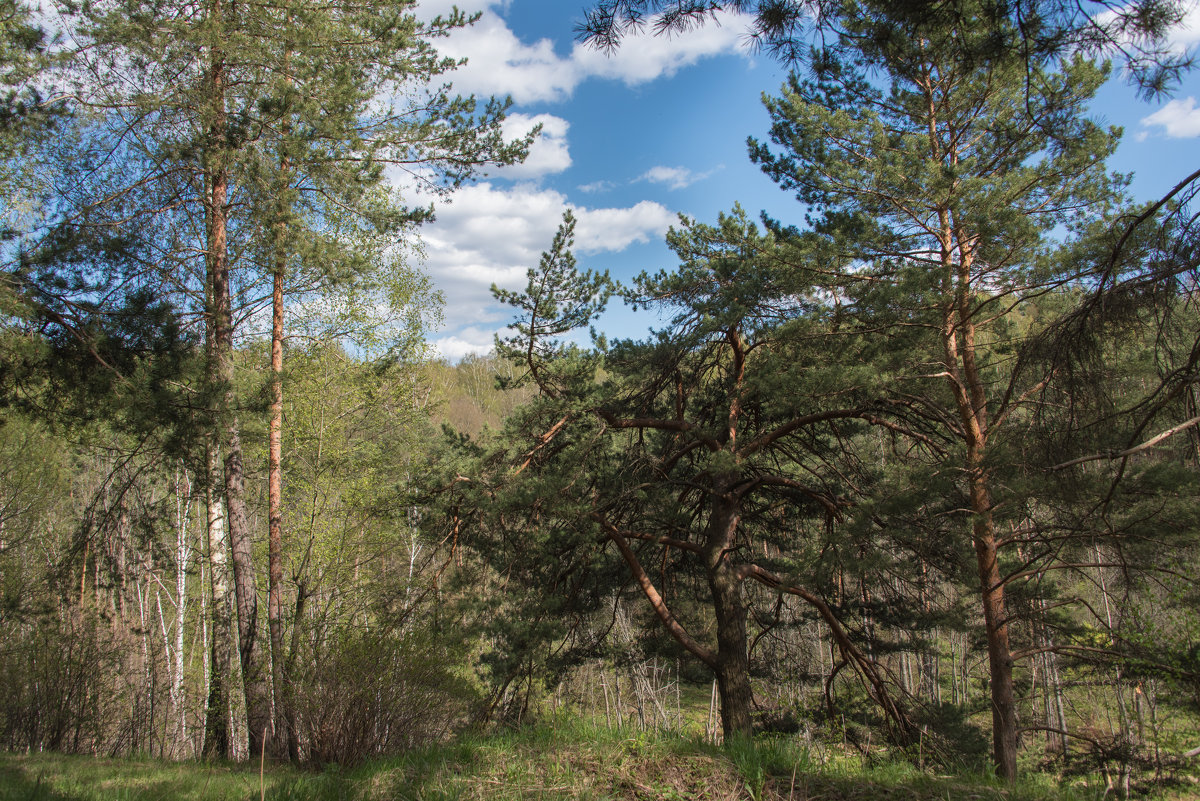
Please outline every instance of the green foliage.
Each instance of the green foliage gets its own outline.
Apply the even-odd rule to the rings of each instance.
[[[530,400],[537,388],[517,385],[517,368],[510,362],[503,360],[492,354],[481,356],[472,354],[466,356],[453,365],[443,362],[427,362],[421,369],[431,393],[427,401],[434,424],[447,424],[456,431],[473,436],[479,436],[485,428],[499,429],[518,407]]]
[[[1030,64],[1067,57],[1073,53],[1118,50],[1127,61],[1128,77],[1148,96],[1171,90],[1194,65],[1194,59],[1172,47],[1169,35],[1184,19],[1188,5],[1170,0],[1138,0],[1116,8],[1083,6],[1063,0],[1024,0],[1014,3],[959,4],[951,7],[929,0],[905,0],[901,2],[855,3],[852,14],[870,13],[884,30],[908,31],[934,24],[978,31],[978,36],[966,37],[955,43],[962,58],[976,62],[1018,54]],[[628,32],[640,33],[649,20],[655,35],[670,35],[710,20],[718,10],[738,12],[751,16],[750,43],[791,66],[805,61],[810,39],[840,33],[847,6],[825,0],[812,4],[771,0],[595,0],[579,28],[580,38],[601,50],[614,51]]]
[[[484,574],[522,588],[489,626],[491,676],[501,697],[517,682],[520,716],[528,708],[537,675],[553,682],[572,661],[595,653],[604,607],[631,590],[629,578],[652,583],[667,608],[676,644],[713,668],[719,635],[712,572],[717,562],[742,579],[737,570],[779,571],[804,582],[820,574],[802,558],[840,514],[841,479],[856,468],[841,460],[836,442],[897,414],[879,400],[884,375],[862,361],[863,338],[837,336],[824,302],[826,272],[804,263],[805,242],[780,245],[773,231],[760,231],[739,207],[711,227],[687,221],[667,239],[681,259],[679,271],[640,276],[632,288],[617,290],[634,306],[653,306],[670,319],[667,329],[642,342],[621,340],[589,353],[546,341],[592,319],[607,279],[574,271],[568,218],[523,293],[505,293],[502,298],[522,311],[516,335],[502,349],[543,391],[509,418],[505,430],[481,447],[458,448],[464,464],[438,502],[486,563]],[[768,591],[753,600],[765,607],[779,600]],[[654,564],[655,578],[638,574]]]
[[[296,680],[296,707],[304,726],[304,740],[310,761],[319,764],[329,763],[349,767],[371,758],[402,751],[442,739],[461,725],[475,702],[470,684],[454,672],[462,657],[449,649],[445,640],[432,631],[407,632],[388,628],[365,630],[346,628],[323,633],[324,641],[306,649]]]
[[[768,105],[772,144],[751,142],[751,158],[807,208],[805,230],[734,209],[711,225],[685,219],[667,235],[679,264],[622,286],[575,263],[570,211],[523,291],[493,290],[517,315],[493,356],[428,365],[422,341],[441,301],[403,243],[432,211],[384,185],[386,169],[410,169],[427,188],[450,192],[483,164],[521,159],[531,139],[502,140],[503,102],[474,103],[433,85],[455,65],[437,55],[435,40],[470,22],[461,12],[421,23],[412,3],[165,6],[133,0],[78,5],[68,23],[80,48],[57,74],[91,110],[56,118],[53,139],[33,108],[50,47],[21,4],[0,2],[0,178],[22,232],[4,232],[0,348],[0,736],[9,748],[188,753],[204,709],[197,665],[206,640],[200,445],[221,403],[202,373],[201,331],[212,318],[212,181],[229,177],[227,245],[245,341],[233,381],[252,473],[265,459],[263,346],[252,309],[268,275],[283,275],[287,296],[283,654],[307,759],[348,765],[407,750],[395,761],[317,775],[272,774],[277,797],[657,797],[930,796],[1001,792],[986,780],[935,780],[910,763],[977,767],[992,706],[983,694],[977,522],[994,523],[1023,723],[1076,729],[1092,747],[1065,755],[1063,764],[1163,766],[1163,749],[1186,750],[1200,706],[1196,581],[1182,567],[1197,557],[1197,356],[1189,197],[1135,211],[1146,224],[1125,228],[1124,179],[1103,169],[1118,137],[1084,115],[1108,68],[1052,47],[1012,48],[1032,33],[987,3],[968,1],[934,20],[926,3],[830,7],[839,28]],[[699,718],[716,674],[724,708],[762,706],[761,721],[819,740],[729,738],[722,749],[574,723],[423,749],[473,719],[542,724],[585,664],[633,674],[649,657],[670,659]],[[642,340],[579,340],[614,295],[667,321]],[[203,794],[189,778],[130,779],[126,793]],[[917,736],[899,763],[878,756],[881,728]],[[41,792],[41,783],[19,759],[3,768],[23,796]],[[1140,30],[1161,32],[1177,8],[1144,2]],[[1060,795],[1044,778],[1003,791],[1014,798]],[[84,779],[46,791],[91,798]],[[1053,721],[1053,692],[1066,694],[1070,713]],[[261,491],[250,490],[251,518],[265,507]]]
[[[948,798],[1002,797],[1018,801],[1093,801],[1103,796],[1103,787],[1083,779],[1069,785],[1050,774],[1037,774],[1015,785],[1001,785],[992,778],[969,772],[932,775],[903,762],[835,756],[782,739],[740,743],[719,748],[679,739],[621,737],[570,723],[555,731],[547,728],[482,737],[473,736],[354,769],[307,773],[267,764],[261,785],[268,798],[284,801],[380,801],[393,798],[466,799],[574,799],[634,798],[676,801],[701,797],[746,797],[768,799],[815,797],[855,801],[887,796],[922,801],[943,801]],[[259,795],[258,765],[238,767],[35,755],[0,755],[0,799],[40,798],[91,801],[169,797],[191,801]],[[1162,798],[1187,797],[1169,793]]]
[[[496,338],[497,355],[523,366],[528,372],[518,380],[533,382],[545,394],[555,396],[575,388],[594,374],[595,366],[574,345],[561,342],[559,338],[589,324],[602,312],[614,287],[607,273],[578,272],[571,248],[574,242],[575,216],[567,209],[549,250],[543,253],[538,267],[528,270],[528,284],[523,292],[504,290],[493,285],[492,291],[496,299],[518,309],[518,314],[512,326],[516,333],[507,339]]]
[[[0,6],[0,186],[8,197],[9,192],[17,189],[13,180],[20,167],[11,160],[23,152],[32,139],[43,133],[59,109],[43,97],[47,86],[39,85],[46,69],[54,60],[50,51],[55,42],[38,23],[28,5],[20,0],[5,0]],[[14,232],[4,229],[3,238],[8,239]]]

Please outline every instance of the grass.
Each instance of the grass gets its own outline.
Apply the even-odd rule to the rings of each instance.
[[[260,778],[257,766],[186,762],[179,763],[133,758],[110,759],[45,753],[33,754],[0,754],[0,801],[161,801],[237,801],[260,797]],[[280,786],[293,781],[297,774],[292,768],[267,766],[262,783],[269,797]]]
[[[982,774],[939,775],[921,770],[909,762],[872,759],[833,750],[809,750],[794,738],[773,737],[734,741],[718,747],[693,738],[620,732],[573,720],[556,726],[487,735],[466,735],[446,745],[424,749],[350,770],[302,771],[283,766],[268,767],[260,789],[258,767],[127,759],[103,759],[45,754],[22,755],[0,754],[0,801],[128,801],[157,799],[250,801],[261,796],[278,801],[547,801],[558,799],[577,801],[689,801],[693,799],[772,801],[1094,801],[1103,797],[1103,785],[1096,781],[1060,786],[1054,777],[1033,773],[1012,788]]]

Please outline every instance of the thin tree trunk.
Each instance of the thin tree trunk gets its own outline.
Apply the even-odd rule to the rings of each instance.
[[[176,487],[177,520],[175,617],[174,626],[174,670],[172,678],[171,697],[176,716],[176,728],[174,749],[176,756],[183,757],[187,737],[187,715],[184,676],[184,662],[187,568],[191,558],[191,545],[188,532],[192,500],[192,487],[190,478],[184,473],[183,478],[186,482],[184,487]]]
[[[1055,710],[1057,717],[1057,725],[1060,730],[1061,748],[1064,756],[1068,754],[1070,749],[1069,737],[1066,733],[1067,723],[1065,714],[1064,695],[1058,664],[1057,655],[1052,652],[1048,654],[1052,668],[1053,678]]]
[[[300,579],[298,586],[290,646],[283,667],[282,679],[283,705],[285,716],[284,722],[288,743],[288,759],[294,763],[298,763],[300,758],[298,724],[295,707],[295,688],[294,684],[295,662],[300,649],[301,628],[304,617],[304,611],[309,592],[305,579]]]
[[[286,659],[283,646],[282,595],[282,475],[283,357],[282,353],[283,331],[283,283],[286,260],[281,246],[277,241],[273,277],[272,312],[272,340],[271,344],[268,476],[268,518],[269,526],[268,549],[268,606],[267,615],[271,649],[271,674],[274,711],[272,752],[279,757],[292,756],[293,748],[288,738],[286,721],[288,717],[283,688],[283,666]]]
[[[239,653],[246,707],[248,754],[252,756],[261,754],[265,744],[263,738],[268,735],[271,727],[270,686],[262,668],[261,658],[257,648],[257,593],[249,529],[245,513],[243,490],[244,476],[240,438],[235,418],[226,429],[225,483],[228,526],[238,624]]]
[[[938,647],[940,630],[934,629],[931,639],[922,644],[919,651],[919,676],[918,697],[929,703],[940,703],[940,684],[938,680],[938,666],[939,662],[936,651]],[[932,606],[928,585],[929,577],[928,562],[922,557],[919,584],[920,605],[927,618],[932,617]]]
[[[287,262],[286,220],[288,209],[285,195],[290,165],[285,151],[280,157],[280,166],[276,218],[273,227],[272,312],[272,332],[270,362],[269,450],[268,457],[268,624],[271,647],[271,678],[274,706],[272,751],[278,757],[298,762],[298,749],[292,739],[288,722],[292,717],[284,687],[284,668],[287,658],[283,648],[282,591],[283,569],[282,536],[282,454],[284,310],[283,291]],[[284,65],[288,64],[290,52],[284,51]],[[289,124],[285,121],[282,129],[286,137]]]
[[[222,501],[212,481],[218,470],[218,459],[214,448],[210,447],[206,456],[210,475],[205,488],[209,569],[212,601],[211,612],[212,631],[210,640],[209,679],[206,714],[205,735],[202,754],[205,758],[229,759],[232,751],[230,720],[231,715],[227,680],[232,674],[231,654],[232,616]]]
[[[211,95],[210,151],[207,155],[209,197],[206,211],[210,219],[208,264],[211,270],[213,337],[213,376],[219,387],[219,419],[223,435],[225,499],[238,621],[239,655],[242,669],[247,719],[249,755],[260,754],[263,746],[262,738],[270,725],[269,688],[263,676],[257,652],[257,595],[249,527],[245,511],[243,457],[233,382],[234,364],[232,305],[227,244],[227,219],[229,172],[225,161],[227,142],[227,115],[225,107],[225,66],[223,53],[215,47],[212,52],[208,78]],[[213,3],[213,14],[219,24],[225,12],[221,1]]]
[[[143,685],[142,689],[145,706],[142,714],[138,716],[138,724],[145,724],[147,748],[148,754],[153,758],[154,704],[153,678],[151,663],[151,655],[148,638],[150,629],[146,613],[146,606],[148,602],[149,584],[147,577],[146,590],[147,597],[144,597],[140,583],[136,585],[139,611]],[[149,574],[151,566],[145,566],[145,573]],[[149,717],[148,722],[142,719],[147,713]]]
[[[211,651],[210,632],[211,616],[209,590],[211,578],[207,568],[208,563],[205,555],[202,553],[200,561],[200,611],[201,667],[203,680],[200,696],[205,699],[205,713],[201,720],[201,726],[195,750],[198,755],[203,756],[203,749],[208,740],[207,727],[208,720],[207,705],[211,684]],[[205,547],[205,540],[201,540],[200,546],[203,552]]]

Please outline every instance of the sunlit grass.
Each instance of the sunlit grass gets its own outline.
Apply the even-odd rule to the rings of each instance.
[[[178,763],[147,759],[111,759],[43,753],[39,754],[0,754],[0,801],[146,801],[169,799],[181,801],[208,801],[259,798],[264,788],[269,796],[273,788],[294,778],[295,772],[289,768],[266,767],[261,779],[257,766],[186,762]]]
[[[427,748],[352,769],[298,770],[285,766],[267,766],[261,784],[257,767],[165,762],[141,759],[98,759],[45,754],[0,756],[0,801],[128,801],[157,799],[250,801],[262,797],[276,801],[554,801],[737,799],[756,801],[957,801],[1096,801],[1104,796],[1102,783],[1083,779],[1064,786],[1055,776],[1030,772],[1012,788],[984,773],[940,773],[922,769],[909,761],[804,743],[797,737],[778,736],[734,741],[716,747],[699,737],[611,729],[581,719],[564,718],[558,724],[487,734],[466,734],[445,745]],[[1163,798],[1186,798],[1169,791]]]

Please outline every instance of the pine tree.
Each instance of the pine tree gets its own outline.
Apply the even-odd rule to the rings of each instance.
[[[799,598],[827,625],[846,664],[861,678],[897,741],[907,741],[916,730],[881,668],[860,648],[832,605],[807,583],[802,555],[814,531],[836,526],[845,516],[848,466],[834,443],[872,426],[917,443],[928,438],[906,424],[904,407],[884,401],[876,369],[862,363],[864,339],[830,336],[830,311],[819,301],[826,289],[820,270],[803,267],[803,254],[760,232],[739,209],[712,227],[691,223],[667,237],[682,263],[677,271],[642,276],[624,294],[629,302],[671,315],[667,327],[647,341],[619,341],[600,353],[553,340],[589,322],[605,295],[606,277],[577,272],[569,252],[571,225],[569,216],[523,293],[496,292],[520,311],[515,336],[500,343],[499,350],[523,368],[542,396],[511,420],[502,452],[489,457],[502,471],[492,474],[490,506],[497,516],[474,524],[474,531],[498,538],[482,549],[497,559],[523,559],[533,587],[551,588],[545,602],[562,614],[563,597],[604,597],[604,590],[578,586],[590,576],[634,586],[677,644],[711,671],[719,688],[722,728],[727,738],[752,734],[750,648],[751,610],[760,593],[773,605],[784,595]],[[501,546],[507,537],[520,544],[516,553]]]
[[[972,28],[978,35],[956,44],[962,57],[979,60],[1016,55],[1034,66],[1045,59],[1107,50],[1120,52],[1126,59],[1131,79],[1146,93],[1159,93],[1174,87],[1194,64],[1194,57],[1177,52],[1168,41],[1168,33],[1182,22],[1189,6],[1176,0],[1138,0],[1114,8],[1104,3],[1082,4],[1058,0],[1017,0],[1013,2],[948,4],[931,0],[907,0],[876,5],[877,10],[899,27],[936,24]],[[792,65],[805,61],[813,34],[838,32],[843,4],[824,0],[595,0],[578,27],[579,38],[607,52],[617,49],[626,35],[651,28],[656,35],[670,35],[713,20],[719,12],[744,14],[750,19],[751,44]]]
[[[890,333],[893,348],[906,348],[906,374],[894,390],[922,408],[957,445],[954,454],[968,513],[963,519],[973,545],[988,648],[996,769],[1004,778],[1015,778],[1018,728],[1004,568],[995,507],[1004,500],[996,476],[1004,436],[1038,387],[994,346],[1013,337],[1012,312],[1022,302],[1082,278],[1051,256],[1053,232],[1105,212],[1114,203],[1116,188],[1102,167],[1117,138],[1082,115],[1107,71],[1077,58],[1055,73],[1046,64],[1031,71],[1020,56],[1003,52],[985,61],[962,56],[981,31],[927,20],[902,27],[866,7],[845,17],[846,31],[836,45],[814,53],[810,81],[792,78],[781,97],[767,101],[776,149],[752,141],[751,155],[773,179],[816,213],[815,227],[842,265],[844,303],[861,325]],[[870,76],[877,71],[887,79],[882,89]]]
[[[493,101],[484,108],[430,84],[455,64],[438,56],[430,41],[469,22],[460,12],[425,23],[416,20],[409,0],[382,5],[290,3],[271,8],[212,0],[169,7],[137,0],[82,5],[75,20],[75,93],[104,130],[98,164],[118,153],[126,169],[109,187],[84,187],[75,212],[64,215],[60,229],[89,225],[119,232],[149,220],[170,230],[167,248],[156,242],[139,257],[169,288],[185,293],[185,303],[208,328],[209,378],[214,390],[213,423],[224,463],[223,484],[251,752],[259,752],[278,725],[270,716],[272,692],[283,710],[282,676],[268,680],[258,638],[257,587],[244,497],[245,472],[234,373],[235,336],[243,314],[255,301],[262,276],[272,277],[282,301],[283,280],[289,271],[311,292],[335,279],[347,281],[378,264],[377,254],[430,214],[428,207],[408,208],[385,187],[385,167],[393,164],[430,188],[447,191],[470,177],[481,163],[519,159],[529,140],[506,143],[498,132],[506,104]],[[281,648],[279,517],[272,528],[269,610],[274,643]],[[286,736],[271,740],[287,752]]]

